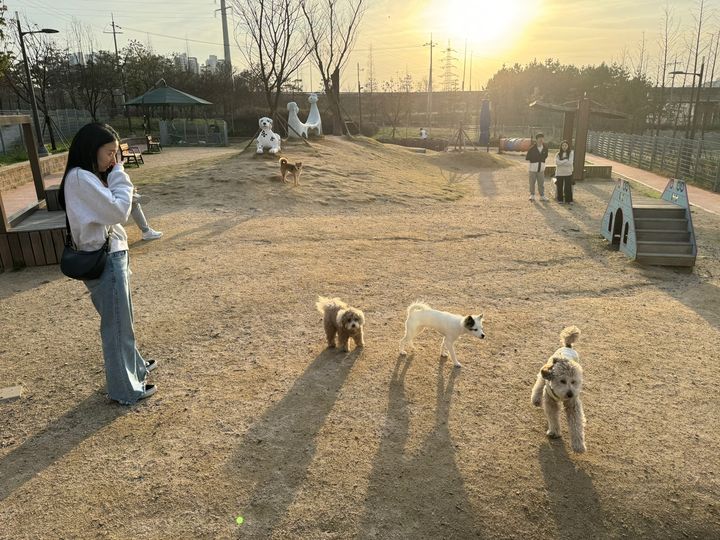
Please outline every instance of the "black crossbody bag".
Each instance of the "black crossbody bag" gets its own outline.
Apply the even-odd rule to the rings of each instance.
[[[66,211],[66,234],[65,243],[60,263],[60,269],[64,275],[73,279],[83,280],[98,279],[104,270],[109,250],[109,233],[106,238],[105,242],[101,248],[95,251],[82,251],[75,249],[73,244],[70,226]],[[64,208],[64,178],[60,190],[60,198]]]

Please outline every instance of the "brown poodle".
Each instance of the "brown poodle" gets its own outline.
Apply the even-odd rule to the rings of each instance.
[[[335,339],[336,333],[338,338],[338,347],[343,352],[348,352],[348,341],[352,337],[357,348],[364,346],[363,329],[365,321],[364,315],[361,310],[349,306],[337,298],[327,298],[319,295],[316,305],[318,311],[323,314],[323,322],[329,348],[335,348]]]

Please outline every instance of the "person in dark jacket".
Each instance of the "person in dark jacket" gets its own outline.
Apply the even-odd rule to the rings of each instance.
[[[535,201],[535,184],[537,183],[541,201],[548,201],[544,194],[544,178],[545,162],[548,156],[548,150],[546,145],[544,145],[544,134],[538,133],[535,138],[536,142],[528,151],[525,158],[529,163],[529,183],[530,201]]]

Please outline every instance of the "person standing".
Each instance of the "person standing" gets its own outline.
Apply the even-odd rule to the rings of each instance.
[[[160,238],[164,235],[161,231],[157,231],[150,227],[139,202],[142,196],[134,189],[132,199],[131,215],[134,221],[141,232],[141,237],[143,241],[155,240]]]
[[[529,163],[529,183],[530,201],[535,201],[535,183],[537,185],[541,201],[548,201],[544,194],[544,178],[545,162],[548,156],[548,150],[544,143],[544,134],[538,133],[535,137],[536,141],[528,151],[525,158]]]
[[[92,123],[82,127],[72,140],[60,189],[61,204],[66,210],[72,240],[78,250],[97,251],[109,239],[108,257],[102,273],[98,279],[84,280],[94,306],[101,318],[100,330],[105,368],[107,391],[110,398],[124,405],[132,404],[155,393],[157,386],[147,383],[148,373],[156,367],[155,361],[146,362],[137,349],[133,324],[132,302],[129,281],[129,265],[127,235],[122,225],[130,215],[134,188],[118,157],[119,137],[109,125]]]
[[[568,142],[564,140],[561,142],[559,150],[555,157],[556,169],[556,183],[557,201],[561,204],[566,203],[573,204],[573,164],[574,154]]]

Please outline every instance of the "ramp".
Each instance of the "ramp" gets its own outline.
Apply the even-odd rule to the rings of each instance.
[[[697,249],[685,181],[670,179],[660,199],[641,196],[633,196],[630,184],[623,179],[615,189],[602,220],[601,231],[610,244],[641,264],[653,265],[690,267],[694,266],[697,254]]]

